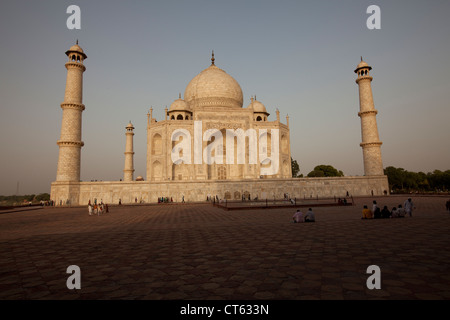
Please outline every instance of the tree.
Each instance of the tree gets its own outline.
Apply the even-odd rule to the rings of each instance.
[[[344,176],[344,174],[341,170],[337,170],[337,169],[330,165],[319,165],[314,168],[314,170],[309,173],[308,172],[308,177],[339,177]]]
[[[446,190],[450,189],[450,170],[443,172],[439,170],[434,170],[433,173],[428,173],[427,176],[431,189],[439,191],[440,190]]]
[[[296,160],[293,160],[291,156],[292,177],[294,178],[300,176],[298,175],[300,171],[300,170],[299,166]]]
[[[46,201],[50,200],[50,194],[46,193],[42,193],[38,195],[35,198],[36,201]]]
[[[384,173],[388,178],[388,182],[392,190],[398,189],[402,189],[404,188],[404,184],[406,177],[406,171],[402,168],[396,168],[392,166],[391,166],[384,168]]]
[[[397,168],[391,166],[384,168],[384,174],[388,177],[388,181],[391,189],[394,191],[443,191],[450,189],[450,170],[445,171],[435,170],[426,174],[423,172],[411,172],[401,168]]]

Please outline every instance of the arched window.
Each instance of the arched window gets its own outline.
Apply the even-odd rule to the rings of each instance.
[[[177,120],[183,120],[183,117],[180,113],[177,117]]]
[[[226,180],[226,167],[224,166],[219,166],[217,170],[217,175],[219,180]]]
[[[162,166],[160,162],[158,161],[154,161],[152,165],[152,180],[161,180],[162,176]]]
[[[185,120],[189,120],[189,117],[190,116],[186,115]]]
[[[156,134],[153,136],[152,143],[152,154],[157,155],[161,155],[162,153],[162,148],[163,144],[162,142],[162,138],[160,134]]]
[[[369,74],[368,73],[367,69],[366,71],[365,69],[365,75]]]
[[[281,152],[285,154],[288,154],[289,152],[289,147],[288,140],[287,136],[283,134],[281,137]]]
[[[72,57],[72,61],[76,61],[76,56],[74,54]]]
[[[259,115],[256,119],[256,121],[261,121],[262,119]]]
[[[175,120],[175,118],[173,114],[170,119],[173,120]]]
[[[289,177],[289,173],[290,167],[289,163],[286,159],[285,161],[284,159],[282,167],[283,174],[285,177]]]

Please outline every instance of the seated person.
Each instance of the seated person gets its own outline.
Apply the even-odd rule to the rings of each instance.
[[[315,222],[315,215],[313,211],[312,212],[312,208],[309,208],[305,216],[304,221],[307,222]]]
[[[377,204],[377,203],[374,199],[372,207],[372,212],[375,216],[375,212],[378,207]]]
[[[303,214],[298,208],[297,211],[294,213],[293,218],[293,222],[296,223],[300,223],[304,222],[303,219]]]
[[[405,211],[402,207],[402,205],[399,205],[397,209],[397,217],[401,218],[404,217],[405,217],[406,212]]]
[[[362,215],[362,219],[372,219],[373,217],[373,215],[372,210],[368,209],[367,205],[365,205],[363,206]]]
[[[381,218],[390,218],[391,214],[392,213],[388,210],[387,206],[383,206],[385,207],[381,210]]]
[[[394,206],[391,212],[391,218],[396,218],[398,217],[397,208],[395,207]]]
[[[374,219],[378,219],[382,218],[381,213],[381,211],[379,207],[377,206],[373,212],[373,215]]]

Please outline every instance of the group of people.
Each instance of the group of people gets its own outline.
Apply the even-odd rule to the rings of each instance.
[[[294,223],[313,222],[315,222],[315,215],[311,208],[310,207],[305,215],[298,208],[297,210],[294,214],[292,218]]]
[[[96,200],[95,198],[94,203],[92,206],[90,199],[88,205],[88,211],[90,216],[92,216],[94,214],[100,215],[101,214],[110,212],[107,204],[103,203],[102,199],[98,205],[97,202],[97,198]]]
[[[172,197],[168,198],[170,197],[158,197],[158,203],[171,203],[173,202],[173,198]],[[182,195],[181,203],[185,203],[184,195]]]
[[[340,198],[339,197],[337,201],[339,205],[347,205],[348,203],[347,204],[347,199],[345,198],[342,199]]]
[[[158,197],[158,203],[168,203],[173,202],[173,198],[165,197]]]
[[[384,206],[382,210],[374,199],[372,209],[369,209],[367,205],[363,205],[362,215],[362,219],[371,219],[394,218],[402,218],[406,216],[412,217],[413,210],[415,209],[414,203],[412,202],[411,198],[408,198],[403,205],[399,204],[398,207],[393,207],[390,211],[387,206]]]

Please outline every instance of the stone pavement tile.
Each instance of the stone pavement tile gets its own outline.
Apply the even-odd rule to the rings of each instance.
[[[256,211],[225,211],[205,205],[113,207],[108,215],[90,218],[83,208],[50,208],[32,212],[0,215],[0,284],[5,285],[8,290],[0,292],[0,299],[160,299],[367,299],[449,299],[450,285],[450,259],[448,234],[450,223],[449,217],[443,215],[439,202],[428,198],[418,198],[416,215],[411,219],[398,219],[363,221],[359,219],[363,202],[371,203],[372,198],[365,198],[358,206],[342,208],[316,208],[316,224],[290,224],[291,209]],[[66,288],[66,267],[72,264],[80,265],[82,272],[82,290],[71,291]],[[367,290],[365,283],[367,278],[366,267],[375,263],[381,267],[382,290]],[[378,203],[396,204],[400,197],[383,197]]]
[[[276,298],[276,294],[271,290],[272,291],[263,290],[259,290],[252,296],[256,299],[260,300],[271,300]]]

